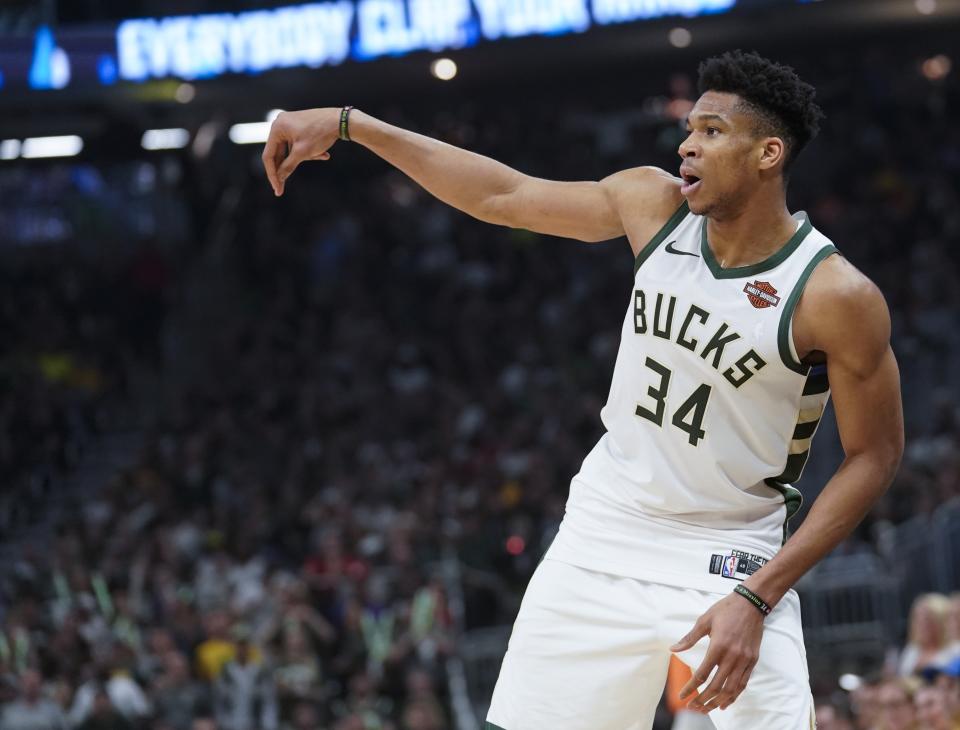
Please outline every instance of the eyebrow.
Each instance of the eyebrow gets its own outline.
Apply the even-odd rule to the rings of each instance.
[[[719,121],[723,123],[729,123],[727,119],[720,115],[713,113],[701,113],[697,115],[697,119],[702,122],[703,121]],[[691,122],[691,118],[689,115],[686,120],[686,124],[689,125]]]

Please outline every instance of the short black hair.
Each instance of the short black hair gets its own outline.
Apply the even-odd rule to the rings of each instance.
[[[785,142],[787,150],[785,170],[791,166],[796,157],[817,134],[824,114],[815,101],[816,92],[813,86],[801,80],[791,67],[779,64],[752,52],[735,50],[704,60],[699,67],[698,89],[700,94],[710,91],[732,93],[740,96],[748,110],[757,118],[757,133],[781,137]]]

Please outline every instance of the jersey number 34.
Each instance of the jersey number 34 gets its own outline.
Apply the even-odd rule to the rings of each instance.
[[[705,435],[702,424],[712,387],[707,384],[701,384],[693,392],[679,407],[674,413],[671,419],[673,425],[688,434],[688,442],[695,447]],[[666,400],[672,374],[670,370],[652,358],[646,357],[645,366],[658,375],[660,379],[659,386],[649,386],[647,393],[654,401],[655,409],[651,410],[638,403],[635,414],[646,419],[662,428],[666,409]]]

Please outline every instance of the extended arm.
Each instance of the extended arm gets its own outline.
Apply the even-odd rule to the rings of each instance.
[[[813,295],[797,315],[804,323],[817,322],[809,329],[809,348],[827,353],[827,372],[845,459],[825,487],[799,528],[770,563],[745,581],[746,586],[774,605],[802,576],[850,534],[890,484],[898,468],[903,449],[903,420],[898,367],[890,345],[890,320],[887,307],[878,289],[844,260],[837,256],[811,284]]]
[[[624,223],[618,210],[625,195],[632,196],[632,207],[649,210],[651,236],[679,204],[676,180],[655,168],[635,168],[619,172],[599,181],[559,182],[529,176],[490,158],[387,123],[355,109],[349,115],[350,140],[363,145],[413,179],[440,200],[480,220],[491,223],[590,242],[607,240],[624,235]],[[330,160],[329,148],[338,140],[340,109],[324,108],[280,114],[274,122],[263,155],[265,170],[276,195],[282,195],[287,178],[303,160]]]
[[[848,536],[893,480],[903,449],[903,426],[898,367],[890,345],[890,319],[886,304],[876,287],[839,256],[830,257],[816,269],[793,317],[795,342],[801,355],[816,351],[824,353],[845,460],[814,504],[804,522],[775,557],[744,581],[744,585],[770,605],[775,605],[803,575]],[[731,595],[718,602],[699,619],[693,630],[671,649],[681,652],[707,634],[711,638],[706,657],[680,695],[688,696],[708,679],[714,666],[719,667],[711,683],[691,700],[690,709],[702,711],[728,707],[744,689],[757,660],[763,625],[762,614],[739,596]]]

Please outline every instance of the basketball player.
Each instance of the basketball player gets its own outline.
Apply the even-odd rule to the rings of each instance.
[[[849,534],[891,482],[904,447],[898,368],[889,343],[890,317],[882,295],[802,214],[791,215],[784,202],[789,170],[818,129],[821,116],[812,88],[788,68],[740,51],[707,60],[700,66],[700,96],[688,118],[688,135],[679,147],[679,176],[649,167],[628,169],[596,182],[559,182],[533,178],[488,158],[394,127],[350,107],[283,113],[274,122],[263,155],[267,175],[277,196],[300,161],[327,160],[337,137],[358,142],[398,168],[438,198],[482,221],[595,243],[626,235],[635,256],[634,278],[608,401],[600,414],[606,430],[573,479],[561,529],[527,587],[493,695],[485,727],[502,730],[644,730],[651,727],[672,653],[694,670],[683,694],[720,729],[795,730],[812,727],[813,714],[797,595],[790,587]],[[787,521],[800,507],[800,493],[794,489],[831,390],[845,458],[794,535],[785,542]]]

